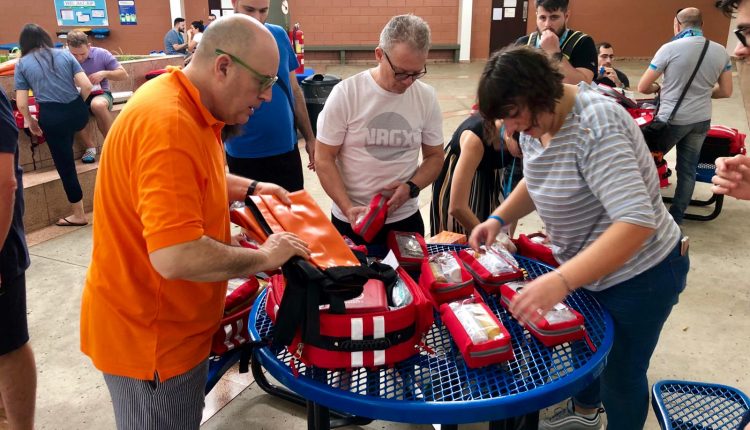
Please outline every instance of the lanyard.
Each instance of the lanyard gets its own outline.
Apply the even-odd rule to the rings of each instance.
[[[509,175],[507,175],[507,180],[502,184],[502,188],[501,193],[503,194],[503,198],[507,198],[511,191],[511,186],[515,167],[516,159],[514,156],[513,161],[511,166]],[[505,127],[503,123],[499,131],[500,140],[501,144],[500,149],[501,160],[501,164],[505,169],[504,158],[504,150],[503,145],[505,141]]]
[[[689,28],[684,30],[680,32],[671,39],[672,41],[681,39],[687,37],[700,37],[704,36],[702,30]]]

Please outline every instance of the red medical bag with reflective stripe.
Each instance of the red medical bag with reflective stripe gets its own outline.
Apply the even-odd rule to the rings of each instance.
[[[228,294],[225,303],[224,316],[221,321],[219,328],[212,338],[211,355],[221,355],[242,345],[249,342],[248,321],[249,314],[260,287],[257,278],[245,278],[229,280]]]

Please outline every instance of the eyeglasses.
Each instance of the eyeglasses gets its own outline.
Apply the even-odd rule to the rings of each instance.
[[[243,67],[249,71],[259,80],[260,86],[260,91],[264,91],[272,87],[278,80],[278,76],[274,76],[266,75],[262,74],[251,67],[235,56],[220,49],[216,49],[215,52],[216,55],[226,55],[230,57],[233,61]]]
[[[738,27],[734,32],[734,33],[739,40],[742,45],[747,48],[748,46],[747,39],[750,34],[750,27]]]
[[[383,49],[383,52],[392,70],[393,70],[395,79],[399,81],[403,81],[411,78],[415,80],[419,79],[426,75],[427,71],[426,63],[423,71],[417,72],[415,73],[397,72],[387,53]]]

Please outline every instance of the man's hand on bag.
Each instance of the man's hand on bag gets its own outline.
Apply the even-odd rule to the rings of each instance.
[[[310,256],[310,251],[306,243],[295,234],[287,232],[271,234],[264,244],[257,251],[265,256],[265,261],[260,271],[265,271],[277,269],[291,258],[297,256],[308,260]]]
[[[382,191],[384,195],[392,195],[387,202],[388,206],[388,214],[389,216],[410,199],[409,194],[409,187],[405,182],[394,181],[384,187]]]
[[[292,203],[288,196],[289,192],[281,186],[272,183],[266,182],[258,182],[255,191],[255,195],[259,195],[263,194],[268,195],[273,195],[277,197],[281,202],[287,205],[291,205]]]
[[[362,206],[353,206],[347,210],[346,213],[347,218],[353,229],[355,228],[358,219],[365,215],[368,210],[368,207]]]

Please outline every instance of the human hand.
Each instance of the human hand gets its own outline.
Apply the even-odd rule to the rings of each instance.
[[[309,161],[307,167],[310,170],[314,172],[315,170],[315,140],[311,141],[305,140],[305,149],[308,155]]]
[[[98,72],[92,73],[92,74],[88,76],[89,80],[91,81],[92,85],[96,85],[102,82],[105,78],[105,71],[100,71]]]
[[[615,71],[612,67],[605,67],[604,77],[605,77],[612,81],[617,87],[621,87],[622,86],[622,82],[618,79],[617,73]]]
[[[272,183],[266,182],[258,182],[255,189],[255,194],[258,195],[262,194],[269,195],[273,195],[279,199],[283,203],[287,205],[291,205],[292,203],[288,196],[289,192],[281,186]]]
[[[546,314],[550,310],[558,303],[562,302],[569,292],[567,287],[558,276],[553,273],[548,273],[535,279],[527,284],[513,299],[510,304],[509,309],[512,314],[522,325],[527,322],[538,323]]]
[[[712,191],[717,194],[723,194],[737,198],[737,199],[750,200],[750,157],[740,154],[733,157],[721,157],[716,159],[716,174],[712,179]]]
[[[479,251],[479,247],[483,245],[490,245],[494,243],[498,234],[501,232],[501,224],[492,218],[481,223],[472,229],[469,240],[469,244],[474,250]]]
[[[29,128],[32,134],[38,137],[40,137],[44,134],[40,127],[37,119],[32,116],[29,121]]]
[[[268,271],[277,269],[293,257],[297,256],[308,260],[310,256],[310,251],[307,244],[295,234],[287,232],[271,234],[262,246],[256,251],[263,255],[265,260],[261,267],[260,271]]]
[[[365,215],[368,210],[368,207],[362,206],[353,206],[346,211],[345,212],[347,218],[353,229],[356,227],[357,221],[360,218]]]
[[[548,29],[543,31],[541,35],[540,42],[540,48],[546,52],[551,55],[560,52],[560,44],[558,35],[552,30]]]
[[[409,192],[409,186],[402,182],[394,181],[384,187],[382,191],[385,194],[391,194],[391,196],[387,202],[388,208],[388,215],[390,215],[396,210],[410,199]]]

